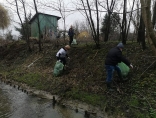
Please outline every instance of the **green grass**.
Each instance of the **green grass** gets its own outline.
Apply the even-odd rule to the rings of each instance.
[[[56,61],[55,55],[58,49],[54,49],[50,47],[45,46],[43,52],[28,52],[23,48],[17,48],[17,50],[10,50],[14,58],[14,59],[10,57],[9,51],[7,56],[0,61],[1,65],[0,69],[1,75],[7,79],[18,81],[20,83],[24,83],[30,86],[40,90],[45,90],[52,93],[64,96],[67,98],[78,100],[92,105],[102,107],[105,111],[105,107],[108,107],[110,115],[120,116],[124,116],[127,118],[156,118],[156,114],[155,110],[156,106],[156,102],[155,98],[156,96],[156,92],[154,92],[156,88],[156,79],[155,63],[149,68],[152,62],[155,61],[155,57],[152,55],[150,50],[145,50],[145,52],[141,50],[141,46],[136,43],[127,42],[127,44],[123,52],[132,62],[134,67],[130,72],[130,81],[122,85],[122,89],[124,92],[124,94],[119,94],[116,90],[112,95],[111,93],[107,94],[106,90],[106,86],[104,82],[106,75],[104,69],[104,61],[106,54],[110,48],[116,46],[117,42],[108,42],[106,43],[101,43],[101,49],[96,49],[94,43],[81,44],[77,45],[71,49],[69,55],[71,58],[69,67],[70,67],[69,73],[62,75],[59,77],[53,77],[52,70]],[[27,66],[34,61],[37,57],[43,57],[33,64],[30,68],[26,68],[25,65]],[[17,56],[17,59],[13,54],[14,52]],[[5,52],[2,56],[4,55],[4,58],[6,53]],[[8,61],[8,56],[11,58]],[[17,45],[13,45],[12,48]],[[143,72],[146,70],[145,74]],[[10,44],[8,47],[10,48]]]
[[[79,90],[75,88],[70,91],[66,93],[66,97],[68,97],[74,99],[79,100],[83,102],[85,102],[92,105],[97,106],[99,106],[100,104],[101,107],[105,105],[106,103],[105,97],[101,95],[95,94],[91,94],[83,91],[79,91]]]
[[[15,78],[16,81],[17,79],[17,81],[25,83],[31,86],[34,86],[40,82],[41,76],[39,73],[27,73],[29,74],[24,74],[23,76]]]

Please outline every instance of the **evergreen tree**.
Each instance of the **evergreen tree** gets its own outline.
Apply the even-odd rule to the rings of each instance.
[[[20,33],[20,38],[22,39],[26,39],[26,35],[24,34],[24,29],[23,31],[22,24],[20,24],[20,28],[18,27],[14,27],[16,28],[14,29]],[[27,28],[27,27],[26,23],[30,23],[29,22],[31,19],[31,15],[32,17],[31,12],[25,20],[24,19],[23,25],[25,29]],[[28,31],[27,34],[28,32],[30,37],[31,33],[31,28],[29,24],[28,25],[28,30],[25,30],[26,31]],[[27,20],[28,22],[26,22]]]
[[[113,13],[110,17],[110,33],[109,31],[110,35],[111,35],[115,33],[120,33],[120,18],[119,14],[115,13]],[[108,14],[107,13],[104,17],[102,24],[102,26],[100,30],[101,30],[101,33],[105,35],[107,27]]]

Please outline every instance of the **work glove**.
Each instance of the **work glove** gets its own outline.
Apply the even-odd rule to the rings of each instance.
[[[133,66],[134,65],[130,64],[130,67],[133,68]]]

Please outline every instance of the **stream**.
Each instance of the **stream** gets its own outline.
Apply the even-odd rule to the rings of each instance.
[[[84,112],[79,111],[78,113],[75,111],[71,109],[62,107],[62,106],[57,105],[53,106],[52,101],[52,100],[47,99],[43,99],[36,97],[38,96],[33,96],[25,93],[18,89],[6,84],[2,82],[0,82],[0,118],[86,118],[84,114]]]

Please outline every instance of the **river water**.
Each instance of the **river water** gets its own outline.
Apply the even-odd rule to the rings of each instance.
[[[30,95],[27,94],[18,89],[13,87],[9,85],[7,85],[2,82],[0,82],[0,118],[85,118],[84,115],[84,113],[79,112],[77,113],[73,110],[68,108],[64,108],[58,105],[53,106],[52,102],[51,100],[43,99]]]

